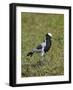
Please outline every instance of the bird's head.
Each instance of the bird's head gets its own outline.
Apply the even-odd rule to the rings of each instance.
[[[49,38],[52,38],[52,34],[51,33],[47,33],[46,36],[47,40]]]

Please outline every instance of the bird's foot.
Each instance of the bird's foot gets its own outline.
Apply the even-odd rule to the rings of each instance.
[[[40,60],[38,62],[39,65],[44,65],[44,61]]]

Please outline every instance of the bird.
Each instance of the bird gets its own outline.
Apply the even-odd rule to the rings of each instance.
[[[43,57],[46,53],[47,52],[48,52],[51,47],[52,39],[51,41],[52,37],[52,34],[51,33],[47,33],[45,36],[45,40],[41,43],[35,48],[34,48],[29,52],[27,53],[27,57],[28,56],[32,57],[34,53],[40,53],[41,57],[43,58]]]

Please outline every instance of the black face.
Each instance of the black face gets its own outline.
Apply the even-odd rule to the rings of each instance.
[[[46,35],[46,39],[50,39],[49,38],[51,39],[51,36],[47,34]]]

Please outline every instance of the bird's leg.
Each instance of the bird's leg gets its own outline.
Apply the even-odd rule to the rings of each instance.
[[[41,56],[41,60],[43,63],[44,59],[44,56]]]
[[[39,62],[40,65],[43,65],[44,63],[44,56],[41,56],[41,58]]]
[[[45,61],[44,60],[44,50],[41,54],[41,62]]]

